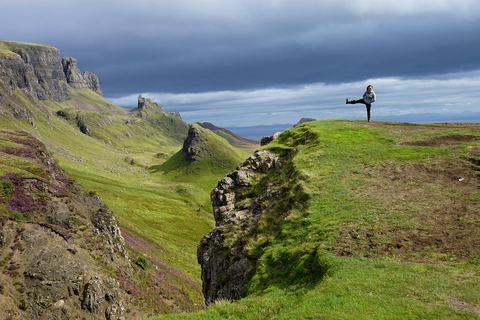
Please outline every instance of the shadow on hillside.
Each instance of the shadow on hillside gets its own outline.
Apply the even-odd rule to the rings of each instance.
[[[182,150],[180,150],[167,160],[166,162],[161,165],[157,165],[149,167],[148,169],[150,173],[156,173],[161,172],[165,174],[184,168],[188,166],[188,163],[185,158],[183,154]]]

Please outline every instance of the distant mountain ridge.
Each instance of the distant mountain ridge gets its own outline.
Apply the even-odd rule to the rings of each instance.
[[[231,139],[233,138],[245,143],[249,143],[254,144],[258,142],[255,140],[246,138],[236,134],[229,130],[228,129],[219,127],[209,122],[201,122],[203,123],[196,122],[202,127],[210,130],[213,132],[217,133],[222,132],[232,137]],[[229,140],[228,137],[227,140]]]
[[[197,122],[197,124],[203,128],[208,129],[218,135],[226,139],[231,145],[246,151],[253,153],[254,150],[259,147],[259,140],[249,139],[241,136],[225,128],[219,127],[209,122],[203,122],[201,123]]]

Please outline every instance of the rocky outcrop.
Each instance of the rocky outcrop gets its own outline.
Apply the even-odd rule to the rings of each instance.
[[[90,89],[98,94],[103,96],[103,93],[100,87],[99,80],[96,75],[89,71],[84,71],[83,77],[80,70],[76,59],[71,57],[62,58],[62,63],[67,82],[73,89],[78,90],[86,89],[86,88]]]
[[[204,144],[205,140],[202,136],[202,130],[193,126],[190,126],[188,133],[183,145],[182,152],[184,153],[186,160],[190,163],[197,161],[199,161],[205,157],[209,154],[208,148],[205,148]]]
[[[75,58],[60,58],[60,51],[52,46],[0,40],[0,93],[6,94],[18,90],[22,90],[40,100],[64,101],[70,98],[69,90],[72,89],[78,90],[88,88],[102,95],[97,77],[91,73],[88,73],[82,77]]]
[[[176,111],[172,112],[170,114],[175,117],[180,118],[178,119],[183,120],[181,116],[180,112]]]
[[[202,239],[197,249],[197,258],[202,270],[202,285],[205,302],[208,304],[220,299],[236,300],[240,298],[247,285],[249,274],[255,268],[258,257],[248,254],[244,248],[247,241],[244,237],[249,233],[263,213],[264,209],[262,203],[266,201],[274,201],[282,196],[280,190],[270,189],[252,201],[248,201],[248,196],[243,193],[259,176],[272,170],[279,170],[282,166],[281,159],[268,151],[258,151],[249,158],[232,173],[226,175],[211,193],[211,198],[215,221],[215,228]]]
[[[63,71],[65,75],[67,83],[74,89],[79,90],[85,89],[86,88],[86,84],[81,73],[76,59],[71,57],[64,57],[66,58],[62,58],[62,61]]]
[[[137,108],[138,110],[142,110],[156,108],[160,108],[160,107],[157,103],[153,102],[152,101],[150,98],[145,98],[140,95],[138,97],[137,104]]]
[[[282,132],[278,132],[272,135],[263,137],[260,142],[261,146],[264,146],[270,143],[275,140],[277,140],[281,133]]]
[[[155,113],[159,113],[166,117],[171,118],[172,123],[177,121],[183,122],[180,112],[173,112],[169,113],[163,110],[157,103],[152,101],[150,98],[146,98],[140,95],[138,97],[137,108],[133,109],[132,113],[141,118],[148,118],[151,114]]]
[[[89,71],[85,71],[83,75],[87,88],[88,88],[100,95],[103,96],[103,93],[101,89],[99,80],[97,76],[93,73]]]
[[[48,154],[43,144],[35,138],[23,133],[6,131],[1,131],[2,139],[8,138],[13,148],[2,146],[0,153],[29,163],[31,173],[26,174],[16,168],[0,177],[0,205],[4,208],[0,215],[0,285],[0,319],[125,319],[128,309],[132,308],[130,298],[119,282],[113,275],[128,276],[132,271],[122,235],[112,212],[95,193],[89,192],[73,181],[69,179]]]

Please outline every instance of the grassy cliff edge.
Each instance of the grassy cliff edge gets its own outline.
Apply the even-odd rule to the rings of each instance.
[[[278,211],[260,217],[257,223],[263,227],[249,238],[245,247],[256,249],[245,254],[257,254],[258,264],[243,298],[236,303],[219,301],[201,313],[170,315],[161,318],[204,319],[391,319],[427,318],[432,319],[479,319],[480,294],[474,288],[480,285],[479,217],[480,193],[480,124],[444,124],[422,125],[396,123],[330,120],[307,123],[284,132],[279,139],[264,148],[278,154],[287,153],[295,154],[291,161],[300,186],[297,191],[308,195],[306,204],[287,213]],[[289,276],[294,274],[306,275],[320,270],[319,276]],[[253,186],[257,196],[262,192],[262,186]],[[268,227],[281,224],[281,231]]]

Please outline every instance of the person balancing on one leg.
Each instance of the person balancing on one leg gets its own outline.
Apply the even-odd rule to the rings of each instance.
[[[364,94],[363,95],[363,99],[357,100],[352,100],[346,99],[346,104],[352,104],[361,103],[366,105],[367,113],[367,118],[368,122],[370,122],[371,116],[371,104],[376,101],[376,96],[372,85],[368,85],[366,90]]]

